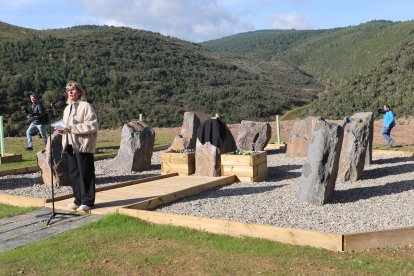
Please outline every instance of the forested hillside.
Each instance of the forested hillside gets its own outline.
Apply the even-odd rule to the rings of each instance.
[[[64,94],[64,86],[69,79],[79,81],[85,88],[89,100],[97,110],[101,127],[118,127],[142,114],[145,122],[153,126],[177,126],[181,124],[183,111],[197,110],[212,114],[218,113],[228,123],[239,122],[244,119],[262,120],[291,107],[311,100],[322,87],[313,78],[295,67],[289,67],[289,74],[282,72],[285,67],[273,65],[271,70],[265,74],[260,74],[257,70],[258,66],[240,66],[226,59],[219,60],[206,53],[200,45],[191,43],[149,32],[117,27],[80,26],[72,28],[43,31],[33,31],[34,35],[27,37],[18,37],[0,42],[0,73],[2,77],[0,85],[0,113],[6,118],[6,135],[23,134],[24,117],[20,110],[20,106],[29,104],[28,94],[32,91],[40,95],[46,104]],[[1,29],[6,24],[0,24]]]
[[[412,52],[414,37],[414,21],[402,22],[395,22],[378,20],[350,27],[316,31],[261,31],[242,34],[202,44],[214,51],[220,51],[231,56],[236,52],[244,56],[255,57],[258,62],[264,59],[282,61],[299,68],[311,76],[315,76],[326,88],[320,99],[315,101],[304,115],[309,114],[339,119],[354,112],[374,110],[385,103],[391,104],[399,115],[412,115],[414,78],[412,79],[413,72],[414,56]]]
[[[293,48],[303,42],[308,40],[313,37],[318,36],[326,32],[330,32],[327,30],[259,30],[230,36],[220,39],[203,42],[202,45],[216,52],[232,53],[233,54],[245,57],[251,57],[265,60],[269,60],[285,53],[286,50]]]
[[[413,116],[414,104],[414,38],[410,41],[405,43],[399,48],[389,53],[374,66],[370,69],[353,77],[337,86],[333,86],[330,92],[322,96],[319,100],[314,102],[310,110],[310,114],[319,115],[326,117],[340,118],[356,111],[375,111],[378,107],[382,107],[386,102],[390,105],[398,117],[406,115]]]
[[[414,104],[414,21],[396,22],[378,20],[350,27],[325,30],[296,31],[266,30],[245,33],[199,44],[192,43],[150,32],[119,27],[97,26],[80,26],[72,28],[41,31],[26,29],[0,23],[0,113],[6,118],[6,135],[24,134],[24,118],[19,106],[29,105],[28,94],[32,91],[40,95],[46,104],[64,94],[64,86],[69,79],[81,82],[87,92],[87,97],[97,111],[102,128],[117,127],[143,114],[144,121],[155,127],[180,126],[183,111],[193,110],[212,114],[219,113],[221,118],[228,123],[236,123],[242,120],[266,120],[289,109],[311,103],[304,113],[339,119],[354,112],[371,111],[386,103],[392,105],[399,116],[411,115]]]

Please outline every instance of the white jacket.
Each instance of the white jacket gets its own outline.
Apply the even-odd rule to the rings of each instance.
[[[63,120],[67,125],[71,125],[71,132],[66,135],[64,134],[62,138],[62,144],[64,151],[69,144],[68,137],[71,134],[72,141],[72,145],[74,152],[95,153],[96,147],[97,137],[97,133],[99,128],[96,114],[94,109],[88,102],[84,101],[78,101],[68,105],[65,109],[63,115]],[[69,118],[71,106],[73,110],[74,114],[72,122],[68,122]]]

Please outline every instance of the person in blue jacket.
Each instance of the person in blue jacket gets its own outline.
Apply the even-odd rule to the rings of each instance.
[[[383,128],[381,133],[387,142],[387,146],[392,146],[394,142],[394,141],[391,137],[391,132],[392,128],[396,125],[395,118],[395,116],[393,112],[388,104],[387,104],[382,108],[384,109],[379,112],[384,114],[383,119]]]

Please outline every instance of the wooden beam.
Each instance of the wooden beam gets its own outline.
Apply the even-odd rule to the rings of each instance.
[[[42,207],[46,201],[42,198],[34,198],[18,196],[5,194],[0,194],[0,203],[23,207],[29,207],[33,206],[38,207]]]
[[[172,174],[168,174],[150,177],[129,181],[123,182],[116,184],[113,185],[100,187],[96,188],[96,192],[104,191],[119,188],[133,185],[137,184],[144,183],[160,179],[176,176],[179,174],[177,173],[170,173]],[[55,201],[59,201],[67,199],[73,197],[73,193],[65,195],[55,197]],[[47,198],[46,200],[45,198],[45,203],[48,203],[52,202],[52,198]]]
[[[139,210],[129,207],[116,209],[118,213],[138,218],[152,223],[186,227],[218,234],[223,234],[233,236],[241,236],[258,238],[296,245],[319,247],[334,251],[342,251],[342,235],[336,234],[324,233],[302,230],[269,226],[228,221],[222,220],[188,216],[163,213],[151,211]]]
[[[135,209],[141,209],[145,210],[152,209],[158,206],[172,202],[184,197],[194,195],[215,187],[232,184],[237,181],[236,176],[232,175],[232,176],[221,177],[217,177],[217,180],[209,182],[210,183],[204,184],[204,183],[187,189],[175,191],[175,192],[155,197],[151,199],[145,200],[129,206],[128,207]]]
[[[398,246],[403,246],[408,245],[414,243],[414,226],[409,228],[403,228],[369,232],[365,232],[349,234],[344,234],[344,251],[349,251],[364,250],[374,248],[380,248]]]
[[[393,155],[406,156],[414,156],[414,152],[410,151],[406,151],[388,150],[373,150],[373,154]]]

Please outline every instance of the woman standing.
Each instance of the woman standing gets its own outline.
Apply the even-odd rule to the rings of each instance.
[[[98,128],[98,123],[96,114],[94,109],[86,100],[85,93],[81,85],[76,82],[69,82],[66,86],[66,91],[68,96],[67,105],[63,114],[63,121],[67,126],[62,129],[56,129],[57,132],[62,135],[62,141],[63,151],[67,152],[68,158],[69,172],[71,184],[75,198],[74,202],[67,206],[74,210],[78,209],[84,211],[88,211],[94,206],[95,200],[95,180],[94,153],[96,149],[96,145]]]

